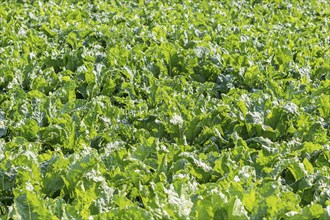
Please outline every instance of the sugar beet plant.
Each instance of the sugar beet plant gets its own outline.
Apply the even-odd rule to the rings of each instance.
[[[161,0],[157,1],[92,1],[54,0],[16,1],[0,2],[0,214],[3,219],[271,219],[330,219],[330,213],[330,17],[330,4],[327,0],[257,1],[252,0],[222,1]]]

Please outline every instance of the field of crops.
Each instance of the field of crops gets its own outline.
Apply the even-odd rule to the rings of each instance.
[[[0,219],[202,219],[330,219],[330,2],[326,0],[225,0],[221,1],[207,0],[129,0],[87,0],[17,1],[0,1]]]

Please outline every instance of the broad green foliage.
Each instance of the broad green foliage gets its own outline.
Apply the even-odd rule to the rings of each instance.
[[[246,1],[173,0],[169,1],[86,1],[64,0],[42,1],[14,0],[0,2],[0,216],[4,219],[285,219],[330,219],[330,5],[328,1]]]

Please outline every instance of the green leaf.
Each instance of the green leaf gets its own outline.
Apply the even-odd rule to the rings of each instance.
[[[305,168],[303,163],[300,163],[294,162],[288,166],[289,171],[290,170],[294,177],[296,181],[297,181],[303,177],[305,176]]]
[[[256,193],[255,191],[251,191],[251,192],[244,194],[243,193],[243,198],[242,202],[245,208],[250,212],[252,212],[254,207],[255,207],[256,203],[255,204],[256,200]]]
[[[320,218],[323,213],[324,215],[325,210],[324,209],[320,204],[313,204],[308,206],[307,206],[303,208],[303,214],[304,216],[308,216],[310,218]]]
[[[38,124],[35,120],[31,119],[27,119],[24,123],[24,124],[19,127],[16,131],[18,136],[21,136],[25,138],[30,141],[36,140],[38,138],[38,134],[39,130],[40,129]]]
[[[14,218],[18,218],[20,217],[24,219],[30,219],[28,220],[37,219],[58,219],[53,215],[52,215],[43,202],[35,193],[28,191],[25,192],[27,193],[19,195],[15,200],[13,206],[13,212],[9,215]]]
[[[4,117],[1,113],[0,111],[0,138],[5,136],[7,132],[8,127],[6,125],[6,121]]]
[[[64,180],[65,190],[68,195],[68,196],[73,197],[73,192],[78,183],[81,181],[86,172],[90,170],[92,168],[97,164],[97,159],[92,155],[88,155],[86,156],[81,158],[80,160],[76,161],[70,165],[68,170],[67,171],[65,176],[62,176],[63,182]]]

